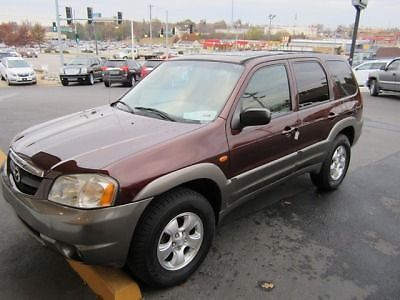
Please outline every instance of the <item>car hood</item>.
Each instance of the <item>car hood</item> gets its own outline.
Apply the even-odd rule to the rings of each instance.
[[[11,72],[18,74],[24,74],[33,72],[33,69],[31,67],[27,67],[25,68],[8,68],[8,71]]]
[[[131,114],[109,106],[103,106],[73,114],[38,125],[27,130],[16,136],[11,146],[15,152],[28,159],[36,166],[46,171],[53,170],[64,172],[86,172],[90,170],[104,170],[110,165],[126,157],[131,156],[155,145],[172,140],[177,137],[197,129],[203,125],[167,121],[154,118]]]

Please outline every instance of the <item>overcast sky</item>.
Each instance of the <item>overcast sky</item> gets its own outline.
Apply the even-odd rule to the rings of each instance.
[[[65,6],[72,6],[77,16],[82,18],[86,16],[86,6],[92,6],[95,12],[100,12],[105,17],[111,17],[121,10],[125,19],[133,18],[135,20],[149,19],[149,4],[153,5],[153,17],[165,20],[165,11],[169,10],[169,21],[174,22],[188,18],[197,21],[204,19],[211,22],[222,20],[231,22],[232,0],[146,0],[142,1],[134,0],[59,0],[60,14],[65,17]],[[272,14],[277,15],[272,24],[283,25],[295,25],[323,24],[334,29],[339,24],[348,25],[354,23],[355,11],[351,4],[351,0],[234,0],[234,18],[253,24],[267,24],[267,15]],[[44,25],[50,25],[55,18],[55,0],[1,0],[0,9],[0,22],[28,20],[32,22],[38,21]],[[400,0],[369,0],[368,8],[362,12],[360,25],[366,27],[374,27],[387,28],[400,27]]]

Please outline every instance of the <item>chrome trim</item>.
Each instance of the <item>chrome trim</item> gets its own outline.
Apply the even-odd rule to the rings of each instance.
[[[13,151],[14,150],[10,148],[9,153],[9,155],[13,162],[19,167],[27,172],[39,177],[43,178],[44,176],[44,171],[28,162],[22,158]]]

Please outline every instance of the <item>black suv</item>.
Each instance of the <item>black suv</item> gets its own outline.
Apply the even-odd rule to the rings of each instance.
[[[94,84],[96,80],[102,81],[102,71],[103,61],[96,57],[78,57],[73,59],[68,63],[64,64],[60,71],[60,79],[63,86],[68,86],[70,82],[74,82],[85,83],[90,85]]]
[[[112,83],[121,83],[127,86],[134,86],[140,78],[141,65],[137,61],[133,60],[123,59],[113,59],[107,61],[102,69],[103,69],[103,82],[106,87],[110,87]]]
[[[400,92],[400,58],[394,58],[390,63],[383,67],[379,71],[371,72],[367,81],[367,85],[372,96],[378,96],[381,91]]]

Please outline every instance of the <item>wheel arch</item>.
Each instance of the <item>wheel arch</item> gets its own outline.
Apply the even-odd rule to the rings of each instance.
[[[134,199],[134,201],[138,201],[149,198],[154,198],[175,188],[182,187],[186,187],[195,191],[204,196],[211,205],[215,214],[216,222],[219,222],[219,213],[223,207],[227,196],[227,187],[229,182],[220,168],[214,164],[210,163],[203,163],[191,166],[176,171],[160,177],[151,182],[140,191]]]

